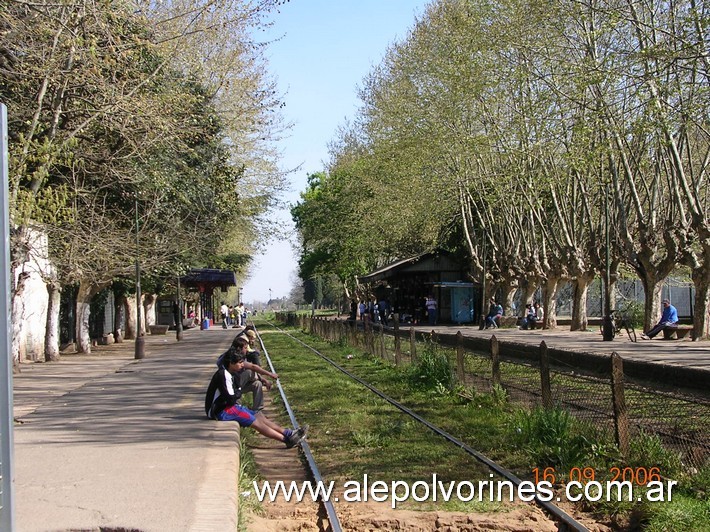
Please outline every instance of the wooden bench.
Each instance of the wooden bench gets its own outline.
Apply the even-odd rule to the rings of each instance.
[[[682,339],[689,335],[692,337],[693,326],[681,326],[674,327],[665,327],[662,332],[663,332],[663,339],[666,340],[678,339]]]

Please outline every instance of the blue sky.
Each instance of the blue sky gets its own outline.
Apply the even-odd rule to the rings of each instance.
[[[291,190],[284,199],[290,203],[298,201],[299,193],[305,189],[307,175],[322,170],[328,157],[327,145],[333,138],[338,127],[355,116],[359,104],[357,90],[363,79],[381,60],[390,44],[405,39],[417,16],[422,15],[429,0],[289,0],[273,17],[274,24],[267,35],[282,38],[271,44],[266,54],[272,73],[277,80],[286,104],[283,110],[285,120],[294,124],[287,139],[279,144],[283,155],[280,166],[283,171],[301,165],[301,169],[289,176]],[[297,258],[290,241],[273,241],[268,244],[266,253],[258,257],[244,286],[243,296],[246,302],[268,300],[270,287],[274,298],[286,297],[291,289],[291,279],[297,270]],[[285,211],[274,214],[291,228],[290,215]]]

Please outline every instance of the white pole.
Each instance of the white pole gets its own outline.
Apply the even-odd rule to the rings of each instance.
[[[14,505],[13,488],[14,478],[13,455],[13,397],[11,351],[11,337],[12,333],[11,316],[10,251],[9,210],[7,109],[5,105],[0,103],[0,234],[2,238],[2,245],[0,261],[0,316],[5,317],[0,326],[0,353],[5,353],[0,364],[0,380],[3,384],[0,396],[0,475],[1,479],[0,492],[0,531],[14,531]]]

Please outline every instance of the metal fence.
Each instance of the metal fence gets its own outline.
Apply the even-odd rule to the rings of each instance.
[[[447,356],[457,383],[481,393],[490,392],[495,384],[507,390],[511,401],[531,407],[560,407],[577,418],[592,425],[598,432],[614,438],[622,453],[627,452],[630,443],[641,433],[658,436],[666,448],[677,452],[683,463],[690,467],[702,468],[710,459],[710,396],[701,392],[667,392],[647,384],[629,381],[624,375],[622,358],[613,353],[604,368],[596,372],[581,370],[548,349],[543,342],[540,346],[530,346],[523,359],[518,360],[500,354],[502,345],[494,336],[485,348],[472,349],[461,334],[453,335],[424,334],[411,328],[386,329],[381,326],[287,313],[276,315],[280,321],[306,330],[331,342],[345,343],[398,365],[411,364],[424,349],[434,349]]]
[[[662,286],[661,297],[669,299],[676,308],[680,317],[692,317],[695,289],[692,283],[674,278],[668,278]],[[632,304],[637,304],[642,310],[644,303],[644,287],[639,279],[621,279],[615,283],[613,297],[614,303],[611,308],[623,309]],[[596,279],[590,286],[587,301],[587,314],[592,317],[599,317],[603,314],[601,310],[602,294],[602,285],[600,280]],[[557,295],[556,310],[558,316],[571,316],[572,310],[573,286],[570,282],[561,287]],[[524,307],[517,294],[516,305],[520,308]],[[541,300],[541,294],[539,290],[535,296],[536,300]]]

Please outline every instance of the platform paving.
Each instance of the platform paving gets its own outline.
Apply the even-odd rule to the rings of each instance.
[[[230,343],[237,331],[214,328],[204,331],[187,329],[182,342],[176,342],[175,333],[146,337],[144,360],[134,360],[134,342],[95,347],[93,355],[63,355],[60,362],[25,364],[13,378],[14,415],[15,527],[20,532],[49,531],[233,531],[237,529],[239,434],[236,423],[223,423],[207,420],[204,414],[204,391],[214,368],[216,358]]]
[[[430,331],[445,332],[449,334],[459,331],[465,336],[489,338],[494,335],[500,340],[534,345],[538,345],[543,341],[550,347],[573,351],[591,353],[608,356],[614,351],[625,359],[695,368],[710,371],[710,341],[693,341],[687,338],[680,340],[662,340],[662,334],[651,340],[640,340],[640,331],[637,331],[637,342],[630,341],[625,331],[611,341],[604,341],[598,327],[584,331],[570,331],[569,325],[561,325],[554,329],[521,330],[517,328],[504,328],[479,330],[479,326],[465,325],[440,325],[432,326],[424,324],[413,326],[417,331]],[[410,325],[403,325],[407,329]]]

